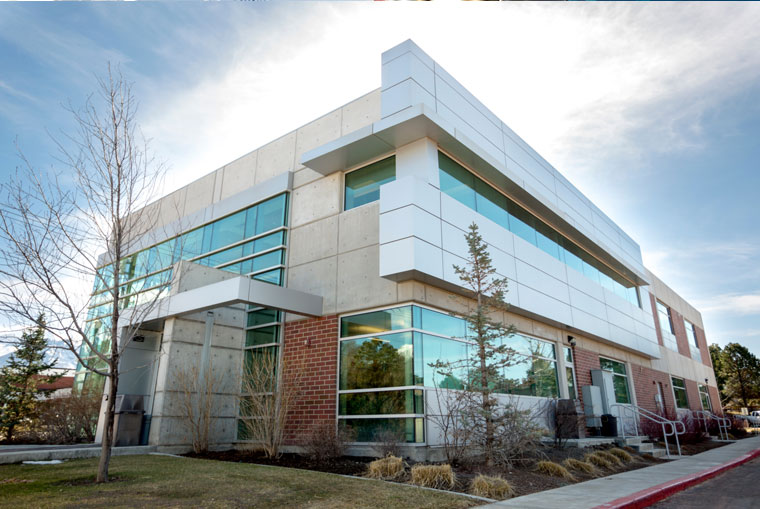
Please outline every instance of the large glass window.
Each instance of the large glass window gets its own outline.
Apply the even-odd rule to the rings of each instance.
[[[351,172],[345,175],[345,210],[349,210],[356,207],[378,200],[380,195],[380,186],[387,183],[395,180],[395,155]]]
[[[411,305],[342,317],[340,326],[339,383],[339,418],[342,425],[358,426],[359,441],[371,441],[373,434],[390,426],[403,428],[408,441],[420,440],[424,413],[421,386],[461,390],[471,382],[467,363],[473,347],[469,340],[465,319],[419,306]],[[556,351],[553,343],[516,334],[502,340],[515,352],[511,365],[503,370],[503,377],[495,383],[499,392],[542,397],[558,397],[560,379],[557,369]],[[574,378],[570,378],[571,394],[575,391]],[[448,364],[447,369],[435,367],[437,363]],[[400,419],[400,415],[410,415],[409,419]]]
[[[684,380],[680,378],[671,377],[675,400],[677,408],[684,409],[688,409],[689,407],[687,393]]]
[[[568,390],[568,394],[570,399],[577,399],[578,397],[576,389],[575,374],[572,350],[570,347],[563,347],[565,354],[564,362],[565,361],[566,378]]]
[[[600,365],[602,369],[613,373],[613,386],[615,394],[616,403],[627,404],[631,403],[628,383],[628,379],[626,367],[624,363],[610,359],[600,357]]]
[[[664,346],[674,351],[678,351],[678,350],[671,313],[671,309],[661,302],[656,300],[656,306],[660,328]]]
[[[698,349],[699,345],[697,340],[695,328],[694,324],[684,319],[684,324],[689,345]]]
[[[340,389],[346,390],[406,386],[415,385],[415,380],[413,366],[413,336],[411,332],[406,332],[375,337],[371,337],[342,341],[340,345]]]
[[[356,434],[356,442],[374,442],[384,437],[378,436],[382,433],[391,433],[400,437],[408,443],[420,443],[424,442],[424,427],[423,418],[349,418],[339,420],[339,425],[345,427],[350,427]]]
[[[449,157],[439,151],[439,175],[441,191],[532,244],[638,307],[642,307],[636,286],[618,274],[533,214],[524,207],[504,195]]]
[[[711,401],[710,400],[708,388],[705,384],[698,384],[698,389],[702,406],[702,409],[708,411],[712,411]]]

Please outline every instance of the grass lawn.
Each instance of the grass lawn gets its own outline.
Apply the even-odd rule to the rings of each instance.
[[[118,480],[102,485],[93,484],[98,458],[67,461],[58,465],[0,465],[0,507],[233,507],[383,508],[388,509],[397,507],[462,508],[478,505],[478,501],[452,494],[438,493],[409,486],[366,480],[346,478],[330,474],[277,467],[265,467],[248,464],[152,455],[112,457],[110,475]]]

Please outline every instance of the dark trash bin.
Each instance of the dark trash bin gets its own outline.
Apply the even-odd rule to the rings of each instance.
[[[617,417],[610,414],[603,414],[601,417],[602,426],[601,435],[607,437],[618,437],[617,422]]]

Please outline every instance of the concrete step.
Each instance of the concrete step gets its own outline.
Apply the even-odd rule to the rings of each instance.
[[[656,448],[658,449],[653,449],[648,453],[657,458],[659,458],[665,456],[667,454],[666,450],[661,448]]]
[[[654,444],[650,442],[645,442],[637,445],[638,446],[633,446],[638,452],[643,453],[651,453],[654,449]]]

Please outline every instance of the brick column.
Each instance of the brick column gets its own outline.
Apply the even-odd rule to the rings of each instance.
[[[291,445],[298,444],[303,435],[309,432],[316,423],[327,421],[335,422],[336,416],[338,345],[338,316],[327,316],[286,323],[284,327],[284,362],[286,366],[284,376],[288,376],[288,370],[303,369],[302,394],[288,415],[285,437],[285,443]]]

